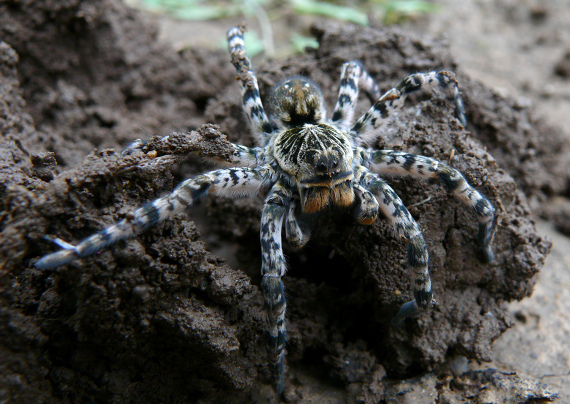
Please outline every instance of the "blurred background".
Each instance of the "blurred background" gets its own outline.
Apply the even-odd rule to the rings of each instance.
[[[307,47],[315,47],[319,45],[310,35],[310,25],[316,21],[333,21],[375,26],[398,25],[410,30],[448,39],[453,55],[464,70],[503,95],[517,97],[525,104],[533,103],[539,114],[555,125],[570,133],[569,101],[570,95],[570,0],[541,0],[466,0],[459,2],[451,0],[362,0],[358,1],[294,0],[125,0],[129,6],[147,11],[159,24],[161,38],[179,50],[189,47],[225,48],[225,34],[227,27],[243,23],[249,28],[246,37],[248,54],[259,57],[282,58],[301,52]]]

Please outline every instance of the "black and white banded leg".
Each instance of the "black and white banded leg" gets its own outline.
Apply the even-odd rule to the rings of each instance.
[[[458,84],[452,72],[445,71],[433,72],[426,73],[418,73],[412,74],[401,81],[393,88],[386,92],[353,126],[350,130],[350,132],[358,145],[366,144],[374,140],[380,132],[379,129],[387,122],[388,118],[396,114],[403,105],[407,95],[413,92],[420,91],[428,92],[436,90],[441,90],[452,100],[455,110],[455,115],[464,127],[466,123],[463,104],[459,91]]]
[[[383,180],[373,173],[364,173],[360,180],[360,184],[374,195],[378,203],[379,208],[393,225],[397,236],[408,243],[408,262],[412,272],[412,281],[415,300],[403,306],[405,312],[401,314],[402,308],[398,315],[404,314],[405,318],[413,315],[418,306],[422,308],[428,308],[432,303],[432,287],[429,269],[429,257],[426,243],[419,227],[399,197],[391,187]],[[414,310],[409,310],[412,306]]]
[[[368,150],[360,154],[365,157],[361,163],[374,173],[397,175],[411,175],[426,178],[437,178],[445,185],[446,189],[474,211],[478,218],[479,223],[478,240],[486,262],[493,262],[494,256],[491,245],[495,230],[495,209],[489,201],[467,182],[464,176],[457,170],[432,158],[402,152],[387,150]]]
[[[34,264],[38,269],[49,269],[66,264],[76,259],[92,255],[110,246],[118,241],[130,238],[136,235],[195,204],[198,200],[209,192],[221,196],[255,196],[264,185],[271,172],[270,167],[261,167],[256,169],[246,168],[240,168],[222,169],[203,174],[183,182],[170,194],[146,204],[136,210],[126,218],[107,228],[83,240],[75,246],[62,242],[58,240],[57,244],[63,247],[60,251],[47,255]]]
[[[288,210],[287,215],[285,219],[285,232],[286,238],[290,246],[296,249],[300,249],[309,241],[310,237],[310,233],[307,229],[302,229],[297,219],[297,213],[298,199],[291,199]]]
[[[359,93],[359,89],[363,90],[373,104],[379,98],[380,94],[379,86],[375,81],[365,70],[360,62],[356,61],[346,62],[342,67],[339,93],[336,105],[331,118],[331,122],[344,131],[348,130],[351,124]]]
[[[354,214],[357,221],[362,224],[369,225],[373,223],[376,219],[378,215],[379,206],[378,202],[372,193],[359,184],[354,184],[353,187],[356,201]]]
[[[284,219],[287,214],[291,193],[278,182],[273,187],[267,198],[262,213],[260,234],[262,262],[261,271],[262,275],[261,288],[264,298],[267,315],[267,342],[268,354],[274,380],[274,386],[278,394],[282,394],[284,387],[286,330],[285,319],[286,303],[283,284],[281,278],[285,275],[286,265],[282,247],[282,227]]]
[[[228,31],[227,36],[228,45],[232,63],[235,67],[238,74],[238,78],[242,84],[242,97],[244,110],[250,121],[253,131],[259,135],[259,146],[266,146],[274,130],[267,116],[261,101],[257,80],[253,71],[251,62],[247,56],[245,51],[243,35],[244,28],[240,27],[234,27]]]
[[[227,159],[225,156],[213,155],[209,155],[205,154],[200,151],[196,151],[200,156],[215,163],[220,166],[224,167],[257,167],[265,164],[265,149],[260,147],[249,147],[232,143],[234,150],[231,156]],[[144,148],[148,141],[142,141],[141,139],[137,139],[131,143],[120,153],[123,155],[129,155]]]
[[[234,148],[232,155],[227,158],[224,156],[213,156],[202,154],[200,156],[208,160],[213,162],[217,165],[223,167],[250,167],[250,168],[262,166],[266,163],[266,156],[265,149],[260,147],[249,147],[236,144],[231,144]]]

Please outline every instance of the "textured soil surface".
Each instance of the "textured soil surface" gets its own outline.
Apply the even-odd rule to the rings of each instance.
[[[0,221],[1,294],[0,303],[0,401],[17,402],[108,402],[275,401],[265,359],[263,305],[259,285],[259,219],[263,196],[251,201],[210,199],[187,216],[182,214],[130,241],[56,270],[40,272],[33,265],[37,258],[58,248],[44,237],[58,237],[72,244],[120,219],[140,205],[168,192],[182,179],[211,167],[195,154],[224,157],[228,152],[227,140],[248,145],[254,144],[241,110],[238,84],[226,53],[197,49],[176,52],[156,40],[156,30],[135,12],[114,1],[35,1],[0,5],[1,140],[0,191],[2,206]],[[389,179],[421,227],[428,245],[437,306],[397,328],[389,323],[400,304],[411,299],[404,243],[396,239],[386,219],[366,227],[354,223],[350,212],[333,211],[314,218],[313,241],[302,251],[287,250],[290,271],[285,281],[288,299],[288,368],[285,397],[286,401],[377,402],[404,395],[414,403],[411,392],[437,394],[442,402],[460,402],[469,397],[488,403],[492,388],[515,403],[555,397],[544,385],[493,370],[460,372],[464,359],[489,360],[492,356],[491,345],[513,322],[505,303],[529,296],[551,244],[537,233],[527,198],[540,202],[549,196],[569,194],[570,170],[565,160],[568,149],[561,135],[533,118],[526,104],[507,98],[468,77],[454,61],[444,42],[394,29],[364,28],[326,24],[312,30],[321,43],[319,50],[283,61],[261,64],[256,68],[263,97],[272,85],[288,75],[305,74],[320,86],[332,110],[342,62],[359,59],[385,91],[410,72],[443,68],[455,70],[464,95],[468,125],[462,129],[446,99],[413,97],[375,146],[427,155],[450,163],[492,200],[500,216],[494,247],[497,261],[483,265],[476,245],[476,218],[436,182],[407,179]],[[119,153],[134,138],[152,139],[143,152],[125,156]],[[227,265],[213,250],[235,257]]]

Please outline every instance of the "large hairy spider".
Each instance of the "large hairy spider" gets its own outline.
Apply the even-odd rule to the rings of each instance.
[[[243,104],[253,130],[258,134],[258,147],[235,146],[229,163],[235,167],[215,170],[184,181],[170,194],[144,205],[117,223],[85,239],[75,246],[58,241],[62,250],[43,257],[34,265],[41,269],[49,269],[95,253],[120,240],[131,237],[192,206],[207,193],[230,197],[256,196],[261,190],[268,192],[262,212],[260,233],[262,264],[261,288],[267,312],[268,355],[271,363],[276,391],[281,394],[284,386],[286,326],[285,321],[286,303],[282,278],[287,270],[282,249],[282,230],[284,226],[285,237],[293,247],[300,248],[308,242],[309,235],[298,223],[301,215],[319,212],[331,205],[353,209],[357,222],[368,225],[372,224],[380,211],[388,218],[398,236],[408,243],[408,261],[413,273],[414,300],[403,305],[396,317],[397,322],[432,304],[432,288],[428,266],[428,251],[420,228],[395,192],[378,174],[413,175],[426,178],[439,178],[445,187],[474,211],[479,221],[478,239],[486,261],[494,260],[490,244],[494,234],[495,214],[492,204],[469,184],[460,172],[431,158],[388,150],[374,150],[362,146],[379,137],[381,127],[402,105],[406,96],[415,91],[442,90],[453,100],[457,117],[464,125],[463,107],[454,73],[444,71],[412,74],[380,97],[378,86],[358,61],[343,64],[338,99],[331,118],[327,120],[323,97],[315,84],[303,77],[290,78],[276,85],[269,98],[271,113],[269,118],[260,99],[257,81],[244,48],[243,27],[229,29],[227,36],[231,59],[242,85]],[[360,88],[376,103],[353,124],[352,119]]]

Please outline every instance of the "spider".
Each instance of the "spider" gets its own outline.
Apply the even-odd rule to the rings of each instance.
[[[490,246],[495,230],[495,215],[493,205],[468,183],[460,172],[431,158],[397,151],[369,149],[364,146],[379,137],[383,124],[401,108],[407,95],[416,91],[443,90],[453,102],[457,118],[465,125],[462,101],[454,74],[446,71],[411,74],[382,96],[375,81],[356,60],[345,63],[342,68],[339,94],[331,118],[327,120],[323,97],[318,87],[305,77],[295,77],[284,80],[273,88],[269,97],[270,114],[266,114],[251,63],[245,52],[242,26],[229,29],[227,34],[230,56],[242,86],[243,105],[253,130],[258,136],[258,147],[235,145],[229,163],[232,167],[215,170],[184,181],[172,193],[144,205],[117,223],[81,241],[75,246],[56,239],[62,250],[43,257],[35,263],[37,268],[48,269],[94,254],[118,241],[132,237],[193,205],[208,193],[229,197],[255,196],[261,191],[267,191],[260,227],[262,281],[260,287],[263,295],[267,314],[268,356],[272,371],[275,390],[281,395],[284,388],[286,329],[285,320],[286,301],[282,279],[287,269],[282,249],[282,231],[293,248],[301,248],[309,241],[309,232],[299,224],[301,216],[321,212],[331,205],[352,209],[357,221],[365,225],[373,224],[381,210],[393,226],[397,236],[408,243],[408,263],[411,268],[414,300],[403,305],[395,318],[396,323],[433,304],[432,286],[429,273],[426,243],[418,225],[394,191],[378,174],[403,175],[440,179],[446,188],[474,211],[479,221],[478,239],[485,260],[489,262],[495,257]],[[372,107],[353,124],[353,117],[359,90],[363,90],[373,102]],[[131,147],[141,147],[140,142]]]

